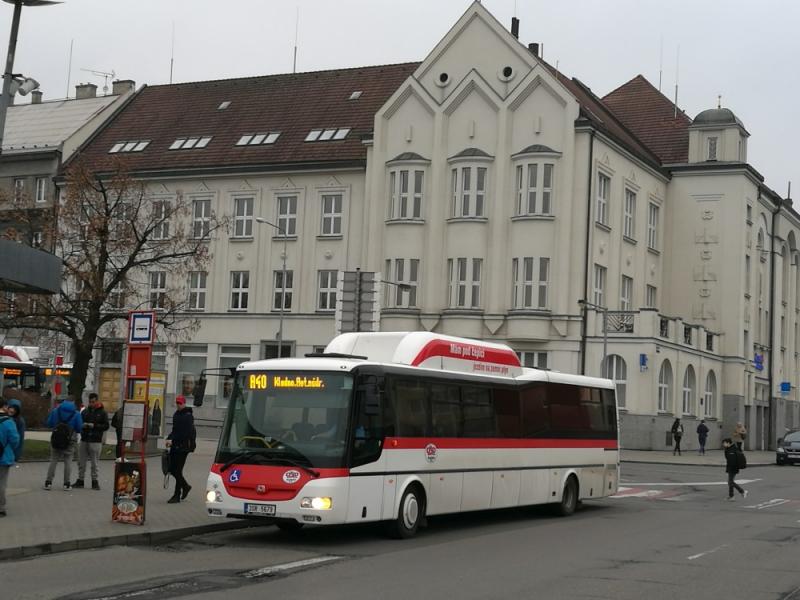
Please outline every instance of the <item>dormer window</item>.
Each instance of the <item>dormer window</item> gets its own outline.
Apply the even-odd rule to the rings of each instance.
[[[150,141],[124,141],[115,143],[109,151],[109,153],[134,152],[141,152],[149,145]]]
[[[197,136],[195,137],[179,138],[174,141],[169,148],[170,150],[187,149],[191,149],[195,148],[200,149],[204,148],[208,145],[212,138],[211,136],[207,136],[201,137]]]
[[[236,144],[237,146],[254,145],[270,145],[275,143],[280,136],[280,132],[270,132],[266,133],[245,134],[240,137]]]
[[[708,149],[707,160],[712,161],[717,161],[717,153],[718,139],[715,135],[714,137],[708,137]]]
[[[321,141],[342,140],[346,138],[351,129],[349,128],[328,128],[326,129],[314,129],[309,132],[304,141],[308,142],[317,141]]]

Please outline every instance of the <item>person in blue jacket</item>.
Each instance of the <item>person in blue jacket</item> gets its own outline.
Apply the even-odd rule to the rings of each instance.
[[[46,423],[53,431],[51,438],[51,457],[44,486],[44,490],[50,490],[58,462],[64,462],[64,490],[71,490],[71,469],[74,453],[78,438],[78,433],[83,429],[83,420],[73,401],[65,400],[49,412]]]
[[[8,414],[15,423],[19,436],[19,443],[17,447],[15,456],[16,462],[20,461],[22,455],[26,428],[26,422],[24,418],[21,414],[21,404],[19,400],[15,399],[11,399],[7,401],[7,410]]]
[[[20,443],[19,435],[13,419],[8,414],[5,398],[0,397],[0,517],[6,517],[6,490],[11,466],[15,463],[16,457],[16,450]]]

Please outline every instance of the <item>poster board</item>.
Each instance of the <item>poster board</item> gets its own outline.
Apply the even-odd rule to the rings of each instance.
[[[145,520],[145,506],[146,464],[142,462],[124,462],[115,464],[114,481],[114,492],[112,512],[112,521],[121,523],[143,525]]]
[[[122,439],[125,441],[144,440],[147,436],[146,428],[147,410],[147,402],[127,399],[124,406],[122,429]]]
[[[163,435],[164,427],[165,405],[165,393],[167,381],[167,372],[162,372],[152,371],[150,378],[148,401],[148,435],[154,437],[159,437]]]

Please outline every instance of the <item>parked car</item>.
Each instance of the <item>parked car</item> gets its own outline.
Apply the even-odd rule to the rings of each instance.
[[[777,465],[791,464],[796,462],[800,462],[800,430],[795,430],[786,433],[784,437],[778,439],[776,450],[776,461]]]

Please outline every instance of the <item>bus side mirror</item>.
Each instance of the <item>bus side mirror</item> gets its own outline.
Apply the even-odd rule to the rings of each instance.
[[[368,383],[363,385],[364,401],[364,414],[367,416],[376,416],[380,415],[380,395],[377,384],[373,383]]]
[[[192,392],[194,406],[198,407],[202,405],[204,397],[207,380],[204,375],[201,375],[199,379],[195,383]]]

